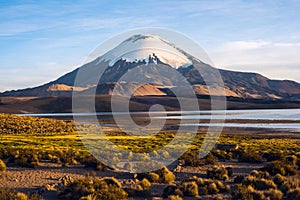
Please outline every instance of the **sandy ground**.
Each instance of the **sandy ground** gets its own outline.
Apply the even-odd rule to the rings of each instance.
[[[133,175],[125,172],[106,171],[104,172],[95,172],[94,170],[85,168],[82,166],[76,165],[78,166],[61,167],[61,165],[50,163],[41,163],[40,167],[36,169],[18,167],[14,166],[8,166],[7,171],[1,173],[0,186],[2,188],[10,188],[27,193],[37,191],[43,186],[47,184],[51,185],[59,182],[59,179],[67,175],[75,179],[78,178],[83,178],[87,173],[91,174],[96,173],[96,176],[103,177],[110,176],[114,176],[120,180],[131,179]],[[232,166],[234,170],[234,175],[243,174],[247,174],[252,170],[261,168],[264,164],[259,164],[239,163],[235,160],[231,160],[233,161],[219,162],[219,165]],[[194,176],[195,175],[199,177],[205,177],[206,171],[209,166],[204,166],[202,167],[187,167],[181,168],[180,172],[175,172],[176,177],[176,181],[179,181],[186,177]],[[165,186],[164,184],[153,184],[151,189],[153,196],[160,196]],[[46,199],[56,199],[56,190],[43,192],[42,195]],[[230,179],[229,182],[233,182]]]

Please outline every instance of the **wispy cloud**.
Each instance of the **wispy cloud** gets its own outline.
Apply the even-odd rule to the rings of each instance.
[[[299,14],[300,4],[296,1],[238,1],[234,0],[224,1],[218,0],[214,1],[206,0],[201,1],[195,0],[168,0],[160,1],[156,0],[108,1],[87,0],[83,1],[52,1],[47,0],[39,2],[29,1],[4,1],[0,3],[0,73],[4,73],[0,78],[1,82],[7,84],[0,86],[0,88],[21,88],[40,84],[44,80],[51,80],[79,65],[92,50],[103,41],[116,34],[130,29],[142,27],[160,27],[173,29],[187,35],[205,48],[216,65],[225,68],[244,71],[257,71],[273,78],[289,78],[300,81],[299,68],[300,18]]]
[[[223,44],[213,50],[210,55],[213,60],[218,67],[234,70],[248,71],[252,71],[262,73],[270,77],[275,78],[282,79],[286,79],[290,78],[296,80],[300,80],[300,73],[296,73],[295,74],[296,69],[299,72],[300,62],[299,56],[300,48],[300,43],[287,43],[264,41],[238,41],[228,42]]]

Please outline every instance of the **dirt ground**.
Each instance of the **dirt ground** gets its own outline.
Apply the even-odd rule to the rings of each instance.
[[[87,174],[95,174],[100,177],[113,176],[120,180],[124,180],[133,178],[133,174],[125,172],[109,171],[101,172],[92,170],[79,165],[77,165],[66,167],[62,167],[58,164],[48,163],[42,162],[40,167],[36,169],[29,168],[25,168],[13,166],[7,166],[7,171],[1,173],[0,186],[2,188],[8,188],[15,189],[27,193],[33,192],[40,191],[43,186],[50,185],[54,185],[61,181],[59,179],[68,175],[74,179],[83,178]],[[240,163],[235,160],[230,160],[232,161],[220,162],[218,164],[226,166],[232,166],[234,171],[234,175],[243,175],[247,174],[252,170],[261,168],[264,164],[258,164]],[[207,166],[199,167],[183,167],[177,172],[173,172],[176,176],[176,181],[179,181],[186,177],[194,176],[203,177],[204,179],[206,172],[207,168],[211,166]],[[151,192],[153,196],[161,196],[163,189],[166,185],[164,184],[152,184]],[[42,196],[47,200],[56,199],[56,192],[54,188],[49,191],[42,192]],[[205,198],[210,200],[210,195]],[[229,180],[230,183],[234,180]],[[226,196],[221,196],[226,199]]]

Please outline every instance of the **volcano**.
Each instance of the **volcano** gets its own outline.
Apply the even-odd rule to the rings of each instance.
[[[121,96],[125,94],[129,91],[135,96],[168,96],[172,95],[169,89],[180,86],[185,78],[193,88],[195,92],[198,96],[212,95],[216,96],[226,94],[227,97],[238,98],[242,100],[256,99],[273,100],[286,100],[299,101],[300,97],[300,84],[296,82],[287,80],[272,80],[259,74],[224,70],[213,67],[196,58],[164,39],[156,35],[140,35],[131,36],[103,55],[101,55],[92,61],[60,77],[56,80],[37,87],[5,92],[0,94],[0,96],[27,97],[60,97],[62,96],[67,97],[71,96],[73,91],[81,92],[84,94],[96,87],[96,94],[107,95],[111,95],[114,88],[117,83],[122,83],[122,87],[123,91],[116,93]],[[79,70],[88,72],[87,79],[76,84],[75,79]],[[121,78],[127,74],[134,69],[134,74],[129,79],[130,81],[125,81]],[[225,85],[220,85],[217,80],[216,73],[220,73]],[[132,90],[133,86],[139,83],[144,85],[135,92]],[[202,77],[208,78],[212,84],[208,85]],[[102,71],[102,77],[94,77],[94,75]],[[210,93],[208,87],[214,87],[213,93]]]

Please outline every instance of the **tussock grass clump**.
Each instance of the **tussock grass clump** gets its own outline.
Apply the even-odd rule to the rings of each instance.
[[[170,195],[169,197],[168,195],[168,200],[181,200],[183,199],[179,196],[175,195]]]
[[[175,195],[182,197],[195,197],[199,195],[216,194],[225,193],[230,192],[230,186],[227,184],[219,180],[207,179],[199,178],[195,176],[184,179],[181,183],[177,185],[173,184],[168,186],[164,189],[163,195],[162,197],[166,198],[171,195]]]
[[[268,159],[266,160],[269,162],[278,160],[281,161],[285,160],[285,154],[281,151],[272,151],[267,153],[263,156]]]
[[[0,172],[6,171],[6,165],[0,158]]]
[[[276,161],[278,160],[274,161],[273,161],[266,164],[263,169],[264,170],[268,172],[272,175],[280,174],[286,176],[284,175],[293,176],[298,174],[297,168],[293,165],[291,165],[287,163],[280,161]]]
[[[198,195],[198,187],[197,183],[193,182],[185,182],[182,184],[182,188],[184,196],[193,197],[199,196]]]
[[[210,153],[203,158],[200,159],[199,154],[199,150],[197,150],[191,149],[184,153],[180,158],[180,160],[182,160],[185,166],[191,166],[195,167],[200,166],[211,164],[212,165],[216,164],[217,160],[217,157]]]
[[[163,168],[154,172],[154,173],[158,174],[160,178],[159,177],[159,182],[162,183],[170,183],[174,182],[176,177],[175,176],[167,167],[163,167]]]
[[[166,186],[163,191],[162,197],[164,198],[168,198],[170,196],[178,196],[182,197],[183,195],[183,193],[181,187],[174,184],[169,184],[171,185]]]
[[[292,190],[290,190],[287,194],[288,199],[293,199],[297,200],[300,199],[300,187],[297,188]]]
[[[235,189],[232,193],[232,199],[235,200],[263,200],[267,199],[274,200],[281,200],[283,197],[283,193],[279,190],[275,189],[263,190],[257,190],[252,187],[253,186],[246,186],[241,184],[237,184],[235,187]]]
[[[287,193],[291,190],[295,189],[299,187],[300,187],[300,185],[299,178],[297,177],[286,177],[285,181],[280,185],[278,185],[279,189],[284,193],[286,194]]]
[[[136,174],[135,173],[134,178],[136,178],[141,181],[142,180],[145,178],[146,179],[152,183],[159,183],[160,181],[160,177],[157,173],[151,172],[147,173],[142,173]]]
[[[229,176],[229,172],[228,172],[227,168],[226,168],[223,166],[213,166],[212,168],[208,169],[207,170],[207,178],[221,180],[228,180]],[[232,175],[232,171],[230,171],[230,175]]]
[[[36,193],[31,194],[33,195],[28,195],[24,193],[18,192],[15,190],[4,188],[0,188],[0,199],[3,200],[41,200],[45,199]]]
[[[245,152],[241,152],[241,154],[238,160],[240,161],[238,162],[253,163],[262,163],[262,156],[259,152],[253,151],[243,151]]]
[[[122,185],[119,181],[112,177],[100,178],[86,176],[86,177],[82,179],[78,179],[68,183],[65,185],[59,185],[61,186],[57,188],[58,191],[57,195],[59,199],[72,200],[70,199],[75,200],[91,198],[92,197],[96,199],[101,199],[120,200],[124,199],[125,200],[127,198],[128,194],[123,190]]]
[[[287,180],[286,177],[285,177],[280,174],[276,174],[273,179],[274,183],[278,186],[280,186]]]
[[[139,182],[139,184],[144,190],[148,190],[151,186],[151,184],[148,179],[144,178],[143,180]]]

